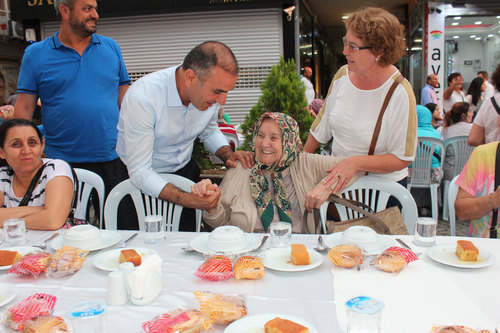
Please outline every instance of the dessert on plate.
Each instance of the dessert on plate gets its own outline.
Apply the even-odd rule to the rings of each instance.
[[[291,260],[294,265],[307,265],[311,264],[309,254],[305,245],[301,244],[291,244]]]
[[[265,323],[265,333],[308,333],[309,329],[299,324],[289,320],[277,317]]]
[[[477,249],[471,241],[463,240],[458,240],[457,243],[456,254],[461,261],[476,261],[479,253],[478,249]]]

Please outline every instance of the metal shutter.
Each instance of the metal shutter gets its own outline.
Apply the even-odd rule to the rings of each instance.
[[[258,9],[254,10],[234,10],[206,12],[149,15],[107,18],[100,19],[98,23],[98,33],[112,38],[120,45],[129,74],[133,81],[151,72],[175,65],[180,64],[189,50],[198,43],[208,40],[215,40],[223,42],[231,48],[237,57],[240,67],[240,75],[235,89],[229,93],[225,109],[229,114],[233,123],[240,123],[261,95],[260,85],[269,73],[271,67],[279,61],[282,50],[281,14],[279,9]],[[42,23],[42,32],[45,37],[52,35],[60,28],[57,21]]]

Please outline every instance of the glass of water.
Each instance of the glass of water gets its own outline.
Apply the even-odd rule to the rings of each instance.
[[[269,230],[270,230],[270,243],[271,247],[281,247],[290,246],[291,242],[292,231],[292,227],[291,223],[279,221],[280,222],[275,222],[271,223]]]
[[[165,227],[163,221],[163,217],[160,215],[147,215],[144,221],[145,231],[144,242],[150,244],[159,243],[163,242],[164,238],[164,231]]]
[[[435,244],[436,236],[437,222],[435,219],[427,217],[421,217],[423,218],[418,218],[415,227],[415,233],[414,244],[418,246],[425,247],[433,246]]]
[[[13,218],[5,221],[3,225],[4,229],[4,236],[6,245],[11,246],[17,246],[24,245],[27,241],[26,237],[26,233],[25,220],[21,218]]]

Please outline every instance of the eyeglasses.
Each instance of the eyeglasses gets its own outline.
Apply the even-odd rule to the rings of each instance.
[[[372,47],[370,46],[365,46],[361,47],[356,45],[356,44],[349,42],[346,40],[345,35],[342,39],[344,47],[347,46],[348,46],[350,50],[355,51],[357,51],[367,49],[372,49]]]

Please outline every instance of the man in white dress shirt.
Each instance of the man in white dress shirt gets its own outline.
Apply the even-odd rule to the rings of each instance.
[[[313,68],[305,66],[307,67],[304,67],[303,76],[301,79],[305,87],[305,95],[308,105],[310,105],[314,99],[315,97],[315,93],[313,85],[311,81],[312,76],[313,72],[312,73],[312,69]]]
[[[456,102],[465,102],[465,95],[462,89],[464,82],[463,76],[460,73],[456,72],[449,75],[447,80],[449,85],[447,89],[443,93],[443,111],[445,115],[451,108]]]
[[[200,170],[191,156],[195,139],[199,137],[208,151],[214,153],[225,162],[227,167],[235,167],[237,159],[246,167],[253,165],[253,154],[246,152],[232,151],[226,138],[219,129],[217,124],[218,110],[226,101],[227,93],[234,88],[239,70],[236,58],[230,49],[222,43],[210,41],[198,45],[189,52],[181,65],[172,67],[149,74],[135,82],[124,97],[119,120],[117,150],[119,156],[127,166],[131,181],[136,187],[153,196],[191,208],[209,210],[216,206],[220,195],[219,188],[215,184],[208,195],[201,197],[182,191],[162,178],[158,173],[175,173],[197,182]],[[181,221],[180,230],[193,231],[195,226],[193,210],[188,222],[184,215]]]

